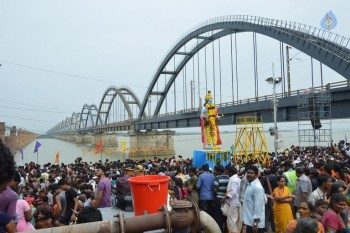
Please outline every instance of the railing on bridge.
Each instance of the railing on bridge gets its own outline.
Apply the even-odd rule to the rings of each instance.
[[[234,101],[217,104],[216,105],[217,108],[236,106],[242,104],[246,104],[259,102],[264,101],[273,100],[273,95],[265,95],[255,98],[251,98]],[[86,131],[97,129],[117,127],[122,126],[131,125],[135,122],[141,120],[137,118],[127,120],[120,122],[111,123],[95,127],[89,127],[81,130]],[[201,107],[194,107],[196,108],[191,108],[180,110],[175,112],[171,112],[159,114],[155,117],[157,118],[169,116],[189,114],[199,113],[201,111]],[[318,86],[312,89],[321,91],[322,89],[326,90],[330,90],[335,88],[350,87],[350,79],[345,81],[336,82],[332,83],[329,83],[324,86]],[[279,99],[287,97],[296,96],[303,93],[303,94],[308,91],[311,91],[310,87],[309,89],[301,89],[289,92],[279,93],[275,95]],[[141,119],[149,119],[154,118],[153,116],[146,116]]]
[[[286,31],[280,29],[293,30],[302,33],[305,40],[305,35],[307,35],[309,39],[308,41],[314,44],[320,45],[321,44],[326,46],[324,47],[328,47],[330,52],[333,50],[337,50],[340,57],[350,62],[350,57],[342,51],[345,49],[350,49],[350,38],[345,37],[335,33],[311,26],[300,23],[293,22],[289,21],[272,19],[262,17],[246,15],[227,15],[209,19],[194,26],[181,35],[172,45],[165,55],[158,68],[170,52],[174,48],[178,45],[180,41],[196,30],[203,27],[217,23],[234,22],[239,22],[250,23],[262,26],[274,27],[275,29],[280,30],[286,32]],[[330,44],[333,43],[337,44],[340,48],[336,48]]]
[[[273,100],[273,95],[263,95],[265,96],[256,97],[240,100],[222,103],[220,104],[216,104],[217,108],[233,106],[241,104],[245,104],[263,101],[272,100]],[[344,87],[349,87],[350,85],[350,80],[345,80],[347,81],[342,81],[331,83],[326,84],[328,85],[314,87],[315,90],[328,89]],[[157,117],[161,117],[177,115],[182,114],[188,114],[199,111],[202,109],[199,107],[196,108],[190,108],[173,112],[158,114]],[[305,93],[304,92],[308,91],[308,89],[298,89],[300,90],[295,90],[290,92],[289,94],[288,92],[282,93],[277,93],[276,96],[277,99],[283,98],[285,97],[296,96],[301,92]],[[152,116],[147,116],[143,118],[141,119],[149,119],[154,117]],[[136,120],[138,119],[133,119]]]
[[[194,44],[188,51],[196,52],[193,48],[198,45],[199,41],[209,39],[215,39],[215,33],[218,34],[222,31],[228,30],[224,35],[235,31],[233,27],[223,27],[223,24],[229,25],[244,25],[243,30],[249,30],[253,27],[271,29],[275,32],[281,33],[295,37],[311,44],[316,45],[336,56],[350,63],[350,39],[346,37],[318,28],[303,24],[289,21],[272,19],[261,17],[245,15],[228,15],[214,18],[207,20],[196,25],[181,35],[169,49],[165,55],[164,59],[161,59],[161,63],[158,67],[154,76],[156,78],[154,84],[159,81],[156,76],[157,72],[166,74],[167,56],[178,53],[184,55],[194,55],[182,51],[173,51],[176,49],[181,50],[182,46],[186,50],[185,46],[190,40],[197,38],[197,44]],[[266,95],[257,97],[239,100],[231,102],[221,103],[216,105],[218,108],[236,106],[241,104],[254,103],[273,99],[273,95]],[[140,119],[151,119],[155,117],[163,117],[177,115],[200,113],[201,107],[184,109],[179,111],[173,112],[162,113],[155,116],[144,116]],[[128,121],[123,121],[99,126],[100,128],[118,125],[132,124],[140,120],[139,118],[133,118]],[[344,82],[331,83],[324,87],[315,87],[318,88],[325,88],[330,89],[338,87],[350,86],[349,80]],[[152,92],[150,88],[149,96],[154,95],[162,95],[160,104],[156,108],[157,113],[161,109],[164,97],[168,93],[157,91]],[[281,98],[293,96],[297,96],[299,92],[304,90],[297,90],[286,93],[286,92],[277,94],[277,98]],[[169,82],[164,90],[169,91],[172,83]],[[145,111],[148,96],[146,96],[144,105],[142,111]],[[185,59],[176,61],[181,64]],[[175,79],[177,74],[174,74],[173,74]],[[176,73],[177,70],[170,72]],[[220,34],[216,36],[219,38]],[[95,128],[93,126],[88,128]],[[206,31],[205,29],[211,29]],[[149,87],[153,88],[154,86]]]

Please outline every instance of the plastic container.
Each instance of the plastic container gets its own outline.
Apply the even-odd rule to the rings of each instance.
[[[167,204],[168,196],[168,183],[171,177],[167,176],[153,175],[147,176],[140,176],[132,177],[128,179],[130,186],[133,198],[133,203],[135,216],[143,215],[146,211],[148,214],[157,213],[160,211],[158,211],[162,206]]]

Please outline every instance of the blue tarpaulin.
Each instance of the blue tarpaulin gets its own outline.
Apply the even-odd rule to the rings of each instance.
[[[231,151],[229,150],[194,150],[193,155],[193,163],[192,163],[194,167],[199,168],[203,165],[207,163],[208,163],[210,168],[213,170],[215,165],[218,163],[224,166],[224,167],[231,162]]]

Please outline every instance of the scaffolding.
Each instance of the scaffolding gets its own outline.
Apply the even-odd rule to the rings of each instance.
[[[312,147],[310,146],[330,145],[332,142],[332,133],[331,110],[331,95],[329,85],[325,88],[315,88],[307,89],[302,92],[298,92],[298,134],[299,146]]]
[[[240,165],[250,160],[256,160],[260,164],[266,165],[269,163],[268,150],[261,116],[244,116],[242,117],[237,117],[236,124],[236,135],[234,145],[233,159],[235,163]]]

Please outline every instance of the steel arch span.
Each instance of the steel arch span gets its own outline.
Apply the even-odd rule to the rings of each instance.
[[[63,130],[65,131],[69,131],[69,127],[71,123],[71,118],[70,117],[66,117],[66,119],[63,124]]]
[[[191,58],[205,46],[220,38],[234,33],[247,32],[253,32],[264,35],[282,42],[296,48],[301,51],[324,64],[348,80],[350,79],[350,60],[349,39],[336,34],[303,24],[280,20],[271,19],[259,17],[242,15],[234,15],[220,17],[208,20],[198,25],[184,34],[168,52],[155,73],[143,101],[139,115],[139,120],[144,116],[148,102],[151,96],[160,96],[159,100],[153,113],[153,118],[159,113],[163,103],[172,85],[180,72]],[[170,74],[170,77],[162,91],[156,90],[156,84],[162,74]],[[176,55],[184,55],[172,72],[165,69],[169,63]],[[197,39],[198,43],[185,52],[181,52],[180,49],[193,39]],[[212,31],[211,36],[205,34]]]
[[[138,115],[140,111],[141,105],[139,100],[132,90],[126,87],[117,88],[117,87],[112,86],[106,90],[102,98],[99,106],[97,118],[102,120],[96,122],[96,126],[100,125],[107,124],[113,103],[116,97],[119,96],[119,97],[122,101],[123,105],[124,105],[128,115],[128,119],[131,121],[138,116],[134,116],[133,108],[134,109],[136,109],[135,115]]]
[[[79,128],[80,113],[77,113],[73,112],[71,116],[72,117],[67,117],[66,120],[63,121],[59,124],[58,129],[59,132],[70,132],[74,131]],[[56,131],[58,130],[56,129],[55,129]]]
[[[71,117],[70,120],[69,131],[73,131],[77,129],[78,129],[80,121],[80,113],[77,113],[73,112]]]
[[[85,104],[82,109],[80,114],[79,127],[77,128],[82,129],[84,129],[90,127],[88,126],[93,126],[95,125],[97,121],[101,122],[101,119],[97,117],[98,113],[97,107],[94,104],[90,105]],[[88,125],[88,122],[89,118],[91,123],[92,124]]]
[[[64,124],[64,120],[63,120],[59,123],[58,127],[58,131],[60,132],[64,132],[64,126],[63,128]]]

